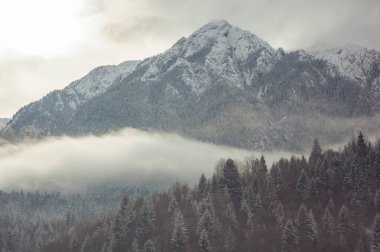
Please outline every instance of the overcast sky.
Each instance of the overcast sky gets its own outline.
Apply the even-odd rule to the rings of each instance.
[[[72,81],[81,77],[98,65],[116,64],[126,60],[139,59],[160,53],[169,47],[182,36],[187,36],[200,27],[213,19],[224,19],[232,24],[254,33],[275,47],[282,47],[289,50],[309,47],[318,42],[345,43],[356,44],[380,50],[380,0],[374,0],[260,0],[63,0],[0,0],[0,117],[11,117],[20,107],[38,99],[50,91],[64,87]]]

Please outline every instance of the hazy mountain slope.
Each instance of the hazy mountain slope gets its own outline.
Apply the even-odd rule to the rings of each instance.
[[[340,74],[356,82],[364,87],[369,89],[374,98],[378,100],[380,99],[380,51],[354,45],[340,45],[342,46],[323,44],[319,44],[309,50],[310,53],[317,58],[325,60],[334,67],[336,67]]]
[[[93,96],[89,89],[82,89],[81,97],[92,97],[70,105],[75,99],[70,96],[75,92],[54,92],[38,102],[19,111],[10,123],[6,132],[12,131],[18,134],[57,135],[61,134],[80,135],[92,133],[100,134],[126,127],[132,127],[168,131],[206,141],[246,148],[280,149],[300,149],[311,144],[314,137],[319,137],[322,142],[334,143],[352,135],[353,131],[362,128],[370,130],[380,128],[374,116],[378,111],[380,100],[375,90],[379,88],[378,75],[375,70],[365,69],[377,66],[374,62],[362,65],[363,73],[373,73],[365,79],[352,78],[339,69],[332,60],[328,61],[314,52],[310,54],[304,51],[286,53],[281,49],[275,50],[267,43],[256,36],[231,25],[224,21],[213,21],[198,30],[187,38],[182,38],[172,47],[160,55],[146,59],[130,70],[118,69],[120,76],[112,79],[102,91]],[[372,120],[370,124],[366,124],[367,120]],[[93,83],[90,78],[86,83]]]
[[[15,136],[26,136],[30,137],[44,135],[52,135],[61,134],[64,130],[62,127],[75,113],[80,106],[97,96],[103,93],[113,84],[115,80],[124,78],[135,69],[139,61],[127,61],[118,65],[113,65],[97,67],[84,77],[79,80],[75,81],[62,90],[56,90],[50,93],[38,101],[32,103],[20,109],[14,116],[3,133],[4,136],[9,138]]]
[[[0,118],[0,129],[2,129],[6,124],[9,120],[8,118]]]

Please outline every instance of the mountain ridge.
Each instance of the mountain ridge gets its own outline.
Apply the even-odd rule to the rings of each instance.
[[[321,137],[327,143],[334,143],[352,135],[357,128],[366,123],[354,120],[361,115],[371,118],[378,113],[380,101],[376,91],[380,88],[377,54],[373,61],[363,66],[372,68],[365,71],[370,74],[367,79],[359,81],[343,73],[334,63],[334,53],[330,58],[311,52],[303,51],[285,52],[282,48],[274,49],[266,42],[250,32],[242,30],[222,20],[210,22],[196,31],[187,38],[181,38],[170,48],[161,54],[131,64],[128,70],[121,70],[112,81],[104,82],[98,93],[87,88],[82,89],[84,96],[90,92],[89,98],[75,103],[75,108],[56,91],[39,101],[44,106],[38,106],[34,103],[20,110],[2,131],[1,136],[10,139],[16,137],[39,137],[49,135],[67,135],[103,134],[126,127],[167,131],[210,142],[244,148],[263,149],[300,149],[309,144],[314,137]],[[90,83],[90,87],[97,86],[98,79],[87,76],[78,82]],[[351,121],[349,125],[339,125],[337,118]],[[50,110],[56,106],[61,106],[66,109]]]

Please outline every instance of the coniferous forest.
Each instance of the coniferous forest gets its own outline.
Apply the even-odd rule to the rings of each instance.
[[[264,156],[238,161],[228,159],[218,161],[213,176],[209,177],[200,174],[199,182],[194,186],[177,183],[168,189],[139,191],[133,190],[115,191],[109,190],[109,194],[115,193],[118,204],[117,210],[96,204],[106,198],[84,195],[67,196],[59,194],[12,192],[0,192],[0,241],[1,251],[110,251],[114,252],[131,251],[135,252],[172,251],[276,251],[283,252],[306,251],[350,251],[355,252],[380,251],[380,141],[371,144],[361,133],[339,151],[323,150],[316,138],[309,157],[293,157],[289,159],[282,159],[272,164],[267,164]]]

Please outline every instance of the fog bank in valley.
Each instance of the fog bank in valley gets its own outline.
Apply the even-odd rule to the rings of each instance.
[[[47,190],[73,192],[81,191],[89,185],[117,182],[133,184],[156,182],[172,183],[176,181],[192,183],[198,179],[201,173],[211,174],[217,161],[221,158],[230,158],[240,159],[253,154],[249,151],[230,148],[223,146],[217,146],[183,138],[176,135],[147,132],[134,129],[126,129],[119,132],[100,137],[91,136],[79,138],[71,138],[67,137],[46,139],[46,140],[15,145],[8,145],[0,147],[0,190]]]

